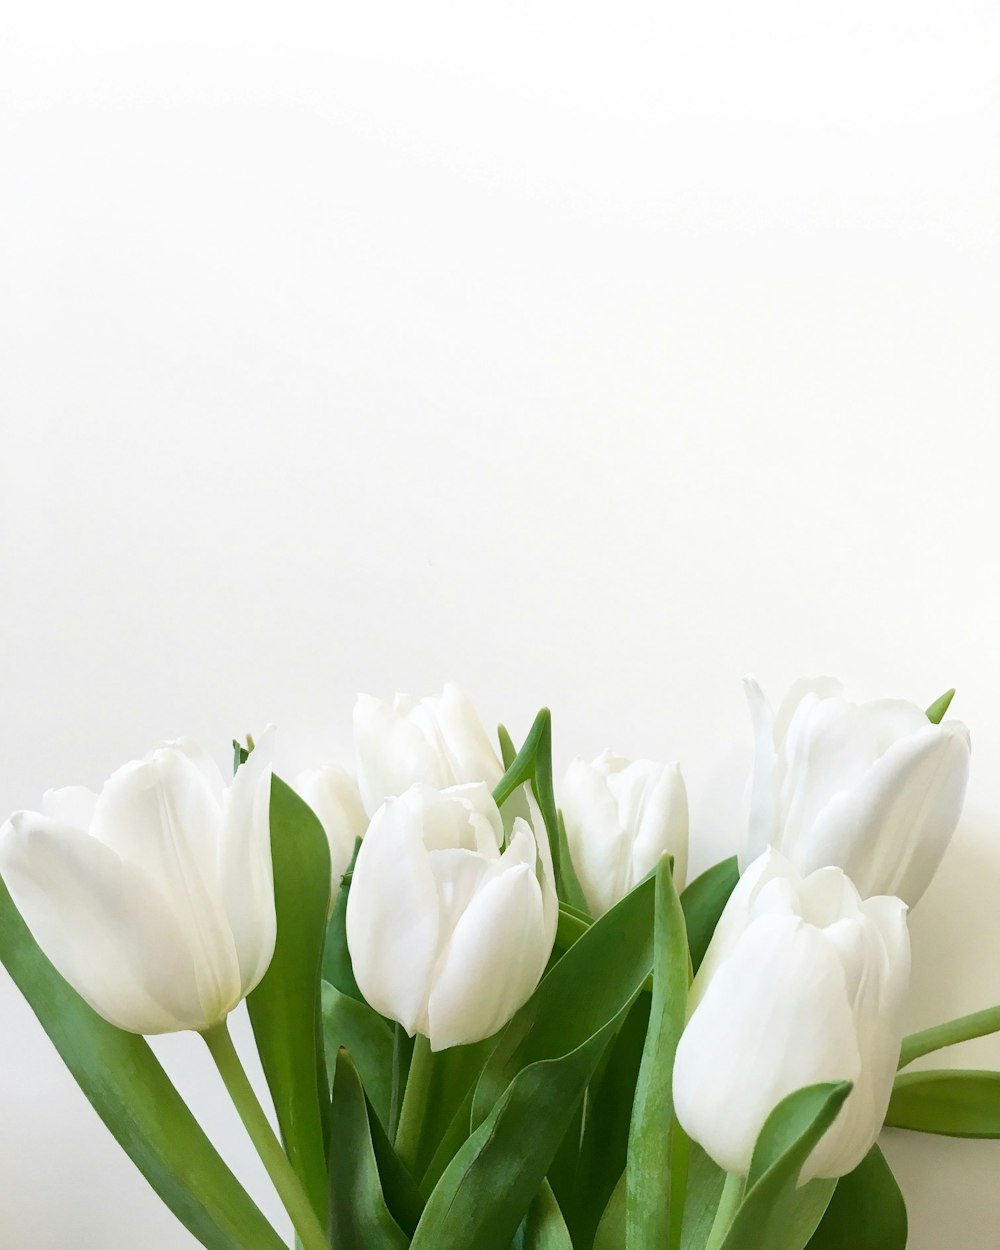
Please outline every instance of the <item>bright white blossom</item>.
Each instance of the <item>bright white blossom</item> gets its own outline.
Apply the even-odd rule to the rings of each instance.
[[[361,694],[354,708],[354,731],[360,793],[367,812],[372,815],[386,798],[398,795],[418,781],[440,789],[471,782],[484,782],[492,790],[503,775],[503,767],[470,700],[456,685],[447,684],[440,695],[417,700],[397,693],[392,704]]]
[[[683,888],[686,876],[688,841],[688,809],[685,785],[678,765],[643,760],[632,762],[607,750],[590,764],[578,757],[569,766],[560,796],[571,859],[593,917],[603,915],[654,868],[664,852],[674,856],[673,876],[678,889]]]
[[[0,870],[16,906],[45,955],[70,985],[102,1016],[124,1030],[146,1034],[207,1029],[221,1022],[263,977],[273,954],[276,928],[269,829],[270,765],[266,735],[228,786],[211,758],[188,739],[170,743],[113,773],[98,795],[78,786],[49,792],[44,797],[44,812],[16,811],[0,830]]]
[[[324,829],[329,843],[331,866],[331,906],[339,890],[342,877],[349,867],[357,839],[364,836],[368,821],[356,783],[347,771],[338,765],[328,765],[321,768],[305,771],[298,776],[295,789],[316,815]]]
[[[380,1013],[429,1038],[432,1051],[479,1041],[498,1031],[535,990],[553,947],[558,909],[547,842],[522,818],[516,818],[505,850],[502,818],[486,784],[480,782],[438,790],[418,782],[376,811],[359,851],[348,897],[346,921],[348,945],[357,982],[366,999]]]
[[[747,678],[746,687],[752,713],[756,747],[749,826],[740,866],[755,860],[769,844],[777,848],[803,873],[828,865],[841,866],[863,895],[893,894],[914,906],[933,878],[961,815],[969,772],[970,744],[968,729],[958,720],[934,725],[917,705],[893,699],[854,705],[840,697],[838,684],[830,681],[802,682],[792,688],[775,717],[755,680]]]
[[[834,1122],[807,1159],[799,1181],[845,1175],[861,1162],[881,1130],[892,1088],[902,1039],[902,1009],[909,976],[910,957],[905,903],[884,895],[863,900],[840,868],[827,867],[803,877],[779,853],[768,849],[743,875],[725,909],[690,992],[689,1021],[677,1049],[673,1080],[676,1115],[684,1129],[725,1171],[746,1176],[756,1139],[768,1115],[784,1097],[803,1087],[821,1082],[850,1081],[854,1087]]]

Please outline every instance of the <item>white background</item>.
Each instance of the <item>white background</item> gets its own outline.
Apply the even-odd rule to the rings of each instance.
[[[999,120],[997,6],[960,0],[631,4],[106,4],[8,6],[0,49],[1,432],[0,807],[33,806],[49,784],[91,783],[168,735],[195,734],[226,760],[230,736],[277,721],[287,767],[347,754],[354,692],[428,691],[452,676],[519,735],[543,701],[554,707],[557,763],[604,748],[682,760],[692,797],[695,869],[732,849],[739,825],[749,735],[739,678],[751,668],[775,698],[796,675],[832,671],[860,698],[892,693],[927,702],[952,683],[975,742],[968,817],[914,920],[913,1027],[1000,1001],[1000,539],[996,425],[1000,395]],[[85,1103],[5,973],[0,981],[0,1227],[11,1250],[182,1250],[195,1244],[149,1191]],[[888,1135],[885,1144],[910,1203],[913,1250],[997,1250],[1000,1145]],[[193,1038],[159,1046],[249,1185],[275,1208]],[[995,1038],[937,1060],[1000,1067]]]

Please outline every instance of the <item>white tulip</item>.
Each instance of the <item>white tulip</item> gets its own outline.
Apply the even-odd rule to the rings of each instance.
[[[359,851],[348,896],[346,921],[347,939],[357,983],[374,1009],[429,1039],[432,1051],[475,1042],[495,1034],[530,996],[543,973],[554,942],[558,908],[547,842],[522,818],[515,819],[506,850],[500,812],[485,783],[467,784],[438,791],[420,782],[384,804],[374,816]]]
[[[746,687],[754,725],[756,752],[748,833],[741,857],[741,867],[757,858],[768,845],[776,847],[804,874],[828,864],[842,867],[863,895],[892,894],[913,906],[930,884],[961,815],[969,772],[970,744],[968,729],[956,720],[933,725],[918,706],[904,701],[882,700],[857,705],[840,698],[838,684],[827,681],[794,685],[775,717],[756,682],[748,677]]]
[[[569,766],[560,797],[571,859],[593,917],[601,916],[654,868],[664,852],[674,856],[673,876],[679,890],[683,887],[686,876],[688,841],[688,810],[686,792],[679,766],[642,760],[632,762],[607,750],[590,764],[578,757]]]
[[[349,868],[357,839],[364,836],[368,825],[368,818],[361,801],[357,784],[346,770],[337,765],[328,765],[321,768],[304,771],[298,776],[295,788],[304,801],[310,806],[322,825],[329,843],[331,866],[331,907],[338,892],[342,878]]]
[[[399,795],[411,785],[420,781],[439,789],[470,782],[485,782],[492,790],[504,771],[478,716],[467,696],[455,685],[447,684],[440,695],[416,700],[397,693],[392,704],[364,695],[359,696],[354,709],[354,730],[360,792],[368,814],[372,814],[386,798]]]
[[[844,1175],[860,1163],[876,1139],[885,1116],[900,1051],[903,1001],[909,978],[910,954],[904,902],[884,896],[863,900],[839,867],[823,868],[803,878],[780,854],[770,849],[747,869],[730,898],[691,990],[688,1023],[676,1052],[673,1085],[676,1114],[683,1128],[725,1171],[746,1176],[756,1139],[768,1115],[783,1098],[802,1087],[822,1082],[851,1081],[854,1086],[836,1119],[805,1162],[799,1181]]]
[[[43,813],[19,811],[0,829],[0,870],[15,903],[43,952],[61,975],[103,1018],[131,1033],[155,1034],[189,1029],[203,1031],[221,1022],[264,975],[273,954],[276,928],[269,829],[270,766],[266,735],[228,787],[213,761],[194,744],[184,740],[163,745],[144,760],[124,765],[109,778],[98,796],[78,786],[46,793]]]

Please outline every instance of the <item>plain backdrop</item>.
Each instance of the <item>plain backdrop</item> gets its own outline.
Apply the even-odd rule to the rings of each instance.
[[[719,3],[127,4],[55,4],[8,5],[0,45],[0,586],[0,809],[37,805],[44,787],[101,779],[163,738],[191,733],[227,762],[232,734],[279,724],[282,769],[349,756],[353,694],[432,691],[449,677],[467,686],[486,718],[522,734],[541,703],[554,709],[557,764],[604,749],[682,761],[691,796],[694,870],[733,850],[741,821],[750,732],[739,679],[752,669],[775,699],[799,674],[835,673],[857,698],[893,695],[928,702],[953,683],[975,747],[967,814],[936,882],[913,917],[912,1028],[1000,1001],[1000,519],[997,424],[1000,395],[1000,45],[995,4],[960,0]],[[138,1177],[75,1086],[5,973],[0,976],[0,1229],[10,1250],[189,1250],[195,1244]],[[997,1250],[1000,1145],[888,1134],[884,1143],[910,1204],[913,1250]],[[156,1044],[239,1174],[272,1215],[277,1205],[194,1038]],[[985,1038],[932,1062],[1000,1067],[1000,1041]]]

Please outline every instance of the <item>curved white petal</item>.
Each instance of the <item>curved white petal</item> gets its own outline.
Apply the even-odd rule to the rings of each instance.
[[[789,1093],[816,1082],[857,1079],[861,1063],[843,969],[835,951],[816,929],[791,916],[766,916],[753,922],[713,977],[682,1036],[676,1055],[673,1084],[676,1115],[684,1129],[724,1170],[746,1176],[757,1135],[771,1111]]]
[[[245,996],[260,982],[273,956],[276,937],[276,923],[270,831],[271,764],[275,733],[269,726],[239,770],[224,795],[222,826],[218,849],[222,902],[239,967],[242,992]]]
[[[742,871],[762,854],[775,836],[775,803],[774,790],[775,750],[774,715],[757,681],[749,675],[744,678],[744,687],[750,710],[755,742],[755,758],[752,776],[749,817],[746,835],[740,848],[739,865]]]
[[[626,891],[631,858],[631,841],[621,823],[617,804],[608,786],[607,773],[597,765],[587,763],[579,756],[570,763],[562,788],[561,805],[571,858],[592,915],[597,918],[622,898]]]
[[[503,776],[503,767],[473,705],[465,693],[457,685],[446,683],[440,696],[424,698],[410,713],[410,717],[446,761],[455,783],[484,782],[492,790]]]
[[[44,954],[57,970],[95,1010],[118,1027],[132,1032],[150,1034],[186,1029],[201,1029],[217,1022],[239,1001],[239,988],[236,984],[231,1001],[202,999],[183,917],[177,916],[139,868],[123,862],[115,852],[87,834],[34,812],[17,812],[0,831],[0,870],[16,905]]]
[[[366,695],[359,695],[355,705],[353,719],[359,790],[367,812],[372,815],[384,800],[401,794],[417,781],[440,788],[456,783],[456,779],[440,754],[428,741],[420,729],[404,714],[382,701]]]
[[[437,883],[421,835],[419,816],[412,808],[412,791],[402,797],[390,799],[376,812],[360,847],[348,896],[346,919],[347,940],[356,980],[367,1001],[382,1014],[401,1023],[410,1034],[426,1028],[427,1000],[440,941]]]
[[[497,1032],[528,998],[536,987],[551,952],[551,942],[546,943],[541,892],[532,864],[518,863],[494,876],[481,887],[458,921],[436,973],[428,1007],[428,1033],[433,1051],[479,1041]]]
[[[368,818],[361,800],[357,784],[346,770],[336,765],[328,765],[321,768],[303,772],[297,778],[295,788],[319,819],[327,836],[331,859],[331,899],[338,893],[341,880],[350,865],[357,839],[363,837],[368,827]]]
[[[806,871],[822,863],[838,863],[852,877],[863,895],[895,894],[913,906],[926,890],[954,833],[962,810],[968,778],[970,754],[967,729],[956,721],[937,726],[925,722],[920,731],[893,743],[852,789],[836,794],[818,815],[808,842],[801,845],[799,864]]]
[[[673,878],[678,891],[683,889],[686,879],[688,844],[688,808],[686,790],[679,766],[675,763],[663,764],[646,761],[635,761],[616,779],[609,778],[609,787],[618,800],[620,824],[633,835],[627,889],[632,888],[654,869],[663,853],[673,855]],[[631,783],[626,786],[621,785],[627,777]]]
[[[81,830],[89,830],[98,797],[96,793],[83,786],[74,786],[58,789],[50,789],[43,794],[43,813],[58,822]]]

